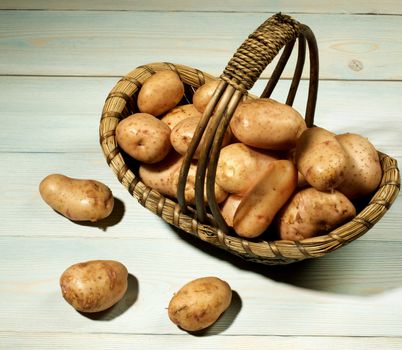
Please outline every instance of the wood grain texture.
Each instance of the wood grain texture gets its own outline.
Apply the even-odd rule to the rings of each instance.
[[[66,349],[104,349],[111,350],[116,349],[120,350],[158,348],[163,344],[163,349],[177,349],[179,343],[181,348],[198,350],[211,349],[234,350],[264,349],[271,350],[287,350],[291,349],[306,350],[320,350],[324,348],[328,350],[350,349],[361,350],[376,350],[380,349],[399,350],[402,344],[402,339],[389,337],[385,338],[371,337],[307,337],[255,336],[237,336],[228,341],[228,337],[224,336],[203,337],[180,335],[161,335],[113,334],[84,334],[58,333],[0,332],[0,342],[6,348],[18,350],[23,349],[39,349],[43,350],[59,348]]]
[[[135,238],[78,238],[38,237],[34,239],[23,237],[0,237],[2,263],[0,267],[0,296],[2,313],[8,316],[0,320],[0,329],[10,332],[56,332],[89,333],[184,334],[168,319],[166,308],[174,292],[186,282],[197,277],[213,275],[228,281],[235,293],[230,310],[204,335],[236,335],[373,336],[397,337],[401,335],[402,321],[402,306],[400,301],[402,290],[402,272],[392,268],[401,265],[400,257],[401,243],[388,243],[375,255],[364,261],[356,254],[351,254],[350,249],[360,249],[371,242],[365,242],[344,248],[344,254],[348,253],[348,259],[341,260],[336,252],[331,255],[326,269],[313,272],[315,263],[289,266],[284,268],[260,270],[248,268],[206,253],[173,235],[170,240],[163,240],[163,244],[151,244],[147,239]],[[61,296],[58,280],[62,272],[71,264],[92,259],[115,259],[125,264],[131,274],[129,292],[121,302],[109,311],[98,315],[86,316],[75,311]],[[314,288],[314,276],[320,279]],[[375,265],[382,262],[383,266],[377,270]],[[392,261],[383,259],[384,256],[392,257]]]
[[[90,152],[99,153],[98,130],[101,111],[106,97],[119,78],[31,77],[0,77],[0,103],[2,110],[2,128],[0,128],[0,152]],[[369,138],[377,148],[402,162],[402,143],[399,132],[402,128],[402,119],[399,114],[402,109],[402,82],[360,82],[320,81],[315,123],[337,133],[351,132],[360,133]],[[294,105],[297,110],[304,114],[307,92],[307,81],[302,81]],[[285,101],[290,81],[280,81],[272,97],[281,101]],[[256,85],[252,92],[258,94],[262,93],[266,81],[261,80]]]
[[[15,75],[48,75],[121,76],[137,66],[152,62],[167,61],[189,65],[216,75],[220,74],[233,54],[246,37],[271,14],[267,13],[230,13],[164,12],[52,11],[1,11],[0,16],[0,74]],[[320,14],[299,14],[297,19],[311,27],[317,37],[320,55],[320,79],[377,80],[402,80],[402,69],[400,63],[402,48],[402,16],[368,16]],[[283,77],[292,77],[295,58],[291,58]],[[263,76],[269,76],[276,62],[275,59]]]
[[[0,9],[70,10],[97,10],[120,11],[124,10],[139,11],[183,11],[206,12],[277,12],[300,13],[339,13],[346,14],[350,13],[357,14],[402,14],[402,8],[400,3],[390,0],[379,2],[375,0],[364,1],[360,0],[349,1],[345,0],[337,1],[336,3],[308,0],[309,1],[287,0],[269,2],[262,0],[247,1],[233,0],[218,2],[211,0],[205,0],[201,2],[192,0],[188,1],[184,0],[167,1],[153,0],[142,1],[136,0],[120,0],[111,2],[104,0],[93,1],[87,0],[72,0],[68,1],[46,0],[3,0],[0,4]]]

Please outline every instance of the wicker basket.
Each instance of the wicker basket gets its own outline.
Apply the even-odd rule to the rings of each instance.
[[[309,258],[320,257],[343,246],[364,234],[383,216],[398,195],[400,183],[399,171],[396,160],[379,152],[383,174],[381,185],[377,191],[365,204],[354,219],[325,235],[294,242],[282,240],[270,241],[262,240],[249,240],[238,237],[227,227],[220,213],[214,194],[215,175],[221,142],[234,111],[240,100],[259,78],[262,72],[283,47],[283,52],[261,97],[269,97],[280,77],[297,40],[298,44],[298,57],[286,104],[292,105],[302,73],[307,47],[309,52],[310,69],[309,88],[305,119],[308,127],[313,126],[318,84],[318,51],[315,38],[310,28],[285,15],[279,13],[271,17],[253,32],[238,49],[220,77],[219,85],[201,120],[181,168],[177,202],[160,194],[142,183],[137,174],[138,164],[123,153],[118,146],[115,137],[115,130],[120,120],[138,111],[136,104],[137,93],[145,80],[157,71],[172,70],[178,73],[185,85],[185,97],[189,104],[196,88],[215,77],[196,69],[181,65],[168,63],[157,63],[140,66],[129,73],[118,82],[106,98],[100,122],[100,142],[108,164],[112,168],[118,179],[141,204],[170,224],[203,240],[248,260],[266,264],[286,264]],[[196,187],[196,205],[191,206],[184,202],[184,187],[192,157],[203,135],[206,141],[203,145],[203,157],[198,161]],[[207,182],[208,206],[204,204],[203,190],[205,178]]]

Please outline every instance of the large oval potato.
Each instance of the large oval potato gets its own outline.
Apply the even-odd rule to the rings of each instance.
[[[193,96],[193,103],[195,107],[199,112],[203,113],[207,105],[211,99],[214,93],[220,82],[219,80],[210,80],[204,84],[199,87],[198,88],[195,92]]]
[[[87,179],[79,179],[71,178],[61,174],[51,174],[44,178],[39,185],[39,191],[43,199],[50,207],[71,220],[76,221],[90,221],[94,222],[108,217],[112,212],[114,205],[114,199],[111,189],[99,181]]]
[[[289,106],[271,99],[260,98],[258,99],[249,99],[239,104],[234,114],[230,124],[234,136],[240,141],[250,146],[264,149],[275,150],[288,150],[294,147],[299,136],[306,128],[306,124],[303,118],[296,110]]]
[[[229,193],[243,194],[252,187],[259,177],[267,168],[269,163],[278,159],[272,153],[268,153],[263,150],[252,148],[242,143],[233,143],[221,149],[218,162],[216,174],[216,183]]]
[[[195,108],[193,104],[189,104],[185,105],[177,106],[164,115],[161,119],[161,121],[165,123],[172,129],[180,122],[185,119],[192,117],[194,117],[201,118],[202,114]]]
[[[216,277],[202,277],[194,280],[186,284],[176,293],[175,293],[168,306],[168,315],[171,321],[183,329],[192,332],[202,330],[215,323],[220,316],[230,305],[232,298],[232,291],[228,283]]]
[[[185,199],[187,203],[195,204],[195,187],[197,164],[194,160],[190,166],[187,178],[185,189]],[[217,203],[222,203],[227,197],[228,193],[222,189],[219,185],[215,183],[215,194]],[[173,190],[176,197],[179,180],[180,168],[176,168],[172,175],[173,179],[172,181],[173,185]],[[206,187],[205,185],[204,192],[204,199],[207,203]]]
[[[324,234],[334,229],[344,223],[350,220],[357,214],[354,206],[347,197],[340,192],[335,190],[328,192],[320,191],[314,188],[310,187],[297,192],[288,202],[280,212],[277,217],[277,223],[280,239],[296,241]]]
[[[145,163],[151,164],[161,161],[169,152],[171,148],[170,139],[171,130],[167,125],[152,115],[145,113],[136,113],[124,119],[117,125],[116,132],[116,140],[120,147],[129,155],[135,159]]]
[[[173,174],[180,170],[184,157],[172,150],[162,161],[154,164],[141,164],[139,167],[139,175],[143,183],[148,186],[158,191],[162,194],[167,195],[171,197],[176,197],[177,187],[174,186],[173,181]]]
[[[277,160],[270,163],[267,169],[262,175],[256,184],[244,196],[235,213],[233,221],[233,228],[238,235],[243,237],[252,238],[259,236],[269,227],[277,213],[290,197],[297,185],[297,169],[291,161],[287,160]]]
[[[175,150],[179,153],[183,155],[187,152],[200,120],[200,117],[191,117],[183,120],[176,124],[176,126],[171,130],[170,140],[171,144]],[[202,137],[200,142],[193,156],[194,159],[199,159],[201,155],[202,145],[204,138]],[[229,129],[228,129],[225,134],[224,138],[222,142],[222,147],[226,146],[230,142],[231,136]]]
[[[138,107],[141,112],[148,113],[155,116],[158,116],[168,111],[177,105],[184,96],[184,86],[176,72],[166,70],[157,72],[150,77],[145,81],[138,94],[137,103]]]
[[[367,195],[373,192],[379,185],[381,181],[382,173],[378,152],[368,139],[360,135],[351,133],[345,133],[347,134],[337,135],[336,138],[346,152],[348,157],[348,166],[346,171],[345,178],[341,184],[336,189],[346,195],[349,199],[353,199]]]
[[[323,128],[318,127],[314,127],[304,131],[297,141],[295,158],[297,167],[308,183],[316,189],[324,191],[333,189],[343,182],[345,178],[348,162],[346,152],[337,140],[334,134]]]
[[[66,269],[60,277],[60,285],[64,299],[77,310],[82,312],[91,313],[106,310],[121,300],[126,292],[128,284],[128,272],[126,267],[119,262],[111,260],[94,260],[75,264]]]

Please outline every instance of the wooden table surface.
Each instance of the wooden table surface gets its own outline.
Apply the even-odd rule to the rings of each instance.
[[[320,55],[320,82],[315,123],[338,133],[349,131],[365,135],[381,151],[402,161],[402,4],[399,0],[318,2],[306,1],[223,1],[101,1],[1,0],[0,5],[0,141],[1,175],[0,217],[0,349],[9,349],[259,349],[402,349],[402,199],[400,195],[381,221],[357,241],[324,257],[286,266],[269,267],[246,262],[173,229],[136,202],[118,181],[106,163],[98,142],[98,127],[102,106],[109,91],[121,76],[142,64],[164,61],[187,64],[218,76],[238,46],[263,21],[277,11],[285,12],[311,27],[317,38]],[[78,313],[62,299],[59,283],[60,274],[71,264],[92,259],[113,259],[123,262],[130,272],[129,290],[123,301],[107,312],[92,316]],[[41,199],[38,192],[39,182],[49,173],[60,173],[79,178],[94,178],[109,185],[116,198],[116,210],[104,226],[74,223],[52,211]],[[173,292],[190,279],[213,274],[229,282],[235,292],[232,306],[217,323],[201,336],[191,335],[179,329],[167,317],[167,306]],[[294,68],[291,60],[273,97],[282,100]],[[308,81],[304,79],[294,106],[303,113]],[[268,68],[252,91],[261,92],[273,68]]]

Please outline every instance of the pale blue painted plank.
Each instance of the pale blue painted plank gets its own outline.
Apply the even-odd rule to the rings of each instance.
[[[186,334],[178,335],[165,335],[107,334],[86,334],[58,333],[0,332],[0,341],[5,348],[14,349],[53,349],[57,348],[68,349],[105,349],[132,350],[134,346],[143,349],[159,349],[163,346],[164,350],[177,349],[179,343],[181,348],[194,350],[217,349],[227,350],[234,349],[241,350],[258,349],[287,350],[291,349],[306,350],[319,350],[323,349],[330,350],[348,349],[361,350],[376,350],[380,349],[395,350],[400,350],[402,343],[401,338],[382,337],[309,337],[303,336],[291,337],[269,336],[238,336],[231,338],[227,336],[216,335],[212,337],[191,336]]]
[[[99,153],[98,128],[101,112],[106,96],[119,78],[67,78],[7,77],[0,77],[0,97],[2,128],[0,128],[0,152],[90,152]],[[402,82],[358,82],[320,81],[316,115],[316,124],[329,129],[337,133],[348,132],[360,133],[369,138],[378,149],[402,161],[402,143],[399,132],[402,128],[402,119],[399,114],[402,109]],[[307,82],[302,81],[295,103],[295,108],[304,114],[307,89]],[[273,97],[281,101],[285,101],[289,82],[283,80],[275,90]],[[265,81],[260,81],[253,90],[256,94],[262,93]]]
[[[158,61],[168,61],[190,65],[217,75],[221,73],[234,52],[247,36],[271,14],[263,13],[230,13],[134,12],[36,11],[1,11],[0,16],[0,74],[73,75],[123,75],[138,65]],[[402,35],[402,16],[358,16],[299,14],[297,19],[310,26],[317,36],[321,61],[321,79],[385,79],[398,80],[402,79],[401,57],[402,44],[399,39]],[[290,77],[293,73],[293,68],[285,69],[285,76]],[[264,75],[270,75],[271,67]]]
[[[0,295],[2,314],[8,316],[0,319],[0,329],[9,332],[46,332],[148,334],[184,334],[168,320],[166,308],[173,292],[185,282],[200,276],[215,275],[226,280],[236,292],[233,307],[222,320],[209,330],[207,336],[219,333],[229,336],[249,335],[318,336],[378,336],[400,337],[402,327],[402,306],[399,301],[402,295],[401,242],[396,242],[382,245],[365,242],[349,246],[324,258],[306,264],[292,265],[282,268],[260,268],[237,263],[232,259],[227,261],[223,255],[204,252],[171,232],[169,240],[153,244],[148,240],[135,237],[131,238],[76,238],[38,237],[34,239],[25,237],[0,237],[0,246],[2,253],[0,268]],[[58,283],[59,275],[71,264],[91,259],[116,259],[125,264],[138,283],[138,293],[133,304],[127,309],[120,305],[107,317],[115,317],[107,322],[96,321],[76,312],[63,300]],[[367,246],[371,246],[372,254],[367,254]],[[366,251],[365,258],[361,251]]]
[[[355,13],[365,14],[369,13],[382,14],[402,14],[402,8],[400,2],[396,0],[391,0],[378,2],[374,0],[365,1],[359,0],[350,1],[344,0],[340,0],[335,3],[331,2],[307,0],[302,1],[296,0],[285,0],[270,2],[262,0],[255,0],[246,2],[239,0],[232,0],[221,2],[210,0],[199,1],[189,0],[169,0],[165,1],[155,0],[139,1],[141,0],[120,0],[111,2],[104,0],[93,1],[83,0],[60,1],[54,0],[20,0],[17,2],[14,0],[3,0],[0,4],[0,9],[30,9],[53,10],[100,10],[119,11],[124,10],[147,11],[186,11],[209,12],[213,11],[234,12],[277,12],[302,13]]]

